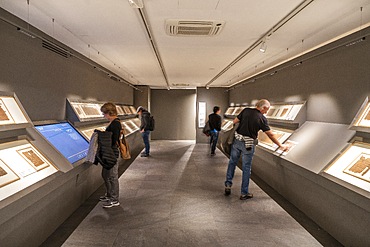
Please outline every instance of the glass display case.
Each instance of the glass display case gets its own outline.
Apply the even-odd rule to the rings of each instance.
[[[239,115],[242,111],[242,110],[246,108],[246,106],[232,106],[226,109],[228,110],[225,111],[225,115],[229,117],[235,117]]]
[[[26,140],[19,140],[15,141],[0,144],[0,200],[1,200],[45,178],[58,171],[58,169],[50,163],[46,157],[32,144]]]
[[[229,119],[223,119],[222,125],[221,126],[221,130],[224,131],[228,131],[232,129],[233,127],[233,121]]]
[[[351,129],[358,131],[370,133],[370,106],[369,97],[366,97],[366,98],[356,115],[351,124]]]
[[[278,146],[267,136],[267,134],[260,130],[258,133],[258,145],[273,151],[277,150]],[[271,130],[275,135],[276,139],[281,143],[283,143],[290,137],[293,132],[289,130],[276,128],[271,128]]]
[[[30,121],[28,117],[25,113],[22,107],[18,103],[15,95],[10,93],[0,92],[0,126],[18,125],[30,123]]]
[[[355,141],[346,148],[343,153],[338,156],[328,167],[325,172],[331,175],[347,182],[358,187],[370,192],[370,144],[362,142]]]
[[[304,104],[305,103],[282,103],[278,104],[272,104],[269,110],[266,114],[266,118],[270,119],[285,120],[292,120],[296,119],[297,116]]]
[[[104,103],[100,102],[94,102],[90,101],[78,100],[67,99],[67,117],[72,123],[77,122],[81,122],[99,120],[104,120],[104,117],[100,110]],[[118,116],[136,115],[136,111],[133,106],[117,103],[116,106]]]

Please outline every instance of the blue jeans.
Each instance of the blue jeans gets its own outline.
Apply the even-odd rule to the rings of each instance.
[[[215,152],[216,147],[218,139],[219,133],[217,130],[211,130],[210,133],[210,140],[211,150],[211,154],[214,154]]]
[[[147,131],[142,132],[142,136],[145,146],[145,153],[148,154],[150,153],[150,145],[149,140],[150,130],[145,130]]]
[[[225,186],[232,186],[232,180],[234,176],[235,169],[241,155],[242,157],[242,177],[241,194],[244,195],[248,194],[249,183],[251,172],[252,160],[254,153],[255,149],[255,145],[253,145],[251,149],[247,150],[245,146],[245,142],[234,139],[231,150],[230,158],[227,171],[226,177]]]

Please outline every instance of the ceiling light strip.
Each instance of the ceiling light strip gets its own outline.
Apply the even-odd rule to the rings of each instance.
[[[305,0],[293,10],[286,16],[276,24],[269,30],[260,38],[244,51],[220,72],[206,84],[206,87],[213,83],[213,82],[226,72],[238,62],[251,52],[253,50],[257,47],[268,37],[269,37],[275,32],[279,29],[300,12],[315,0]]]
[[[145,9],[143,8],[139,9],[138,9],[146,30],[148,36],[153,50],[154,50],[155,55],[160,67],[166,83],[167,85],[167,89],[170,89],[170,86],[167,74],[165,70],[164,65],[162,60],[157,46],[153,36],[152,33],[148,20],[146,16]]]
[[[326,42],[316,47],[315,47],[304,53],[299,54],[290,59],[282,61],[276,65],[270,67],[251,76],[247,78],[241,80],[231,85],[226,91],[227,92],[232,90],[238,87],[249,83],[265,77],[269,75],[273,75],[282,70],[292,67],[296,67],[311,59],[315,58],[337,49],[343,47],[343,46],[347,47],[358,44],[358,43],[365,42],[367,37],[370,36],[370,32],[363,34],[359,37],[354,38],[349,41],[345,41],[335,46],[318,53],[312,55],[305,58],[300,59],[299,62],[294,62],[294,60],[298,58],[316,50],[324,46],[334,42],[351,34],[356,33],[354,32],[346,35],[342,35],[337,38],[330,41],[331,42]],[[269,72],[270,70],[284,64],[284,66],[273,71],[274,72]],[[291,62],[293,61],[293,63],[286,64],[285,63]],[[356,31],[362,31],[363,29],[360,30],[356,29]],[[366,28],[370,26],[369,24]]]

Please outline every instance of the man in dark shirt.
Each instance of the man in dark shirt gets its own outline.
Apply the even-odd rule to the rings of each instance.
[[[270,139],[284,151],[288,151],[288,146],[281,144],[276,138],[274,134],[270,129],[267,119],[264,115],[270,108],[269,100],[263,99],[257,102],[255,109],[251,108],[245,108],[233,121],[234,124],[239,123],[235,133],[235,137],[233,142],[226,176],[225,187],[225,195],[230,195],[231,191],[232,181],[237,163],[242,155],[242,177],[241,194],[240,199],[245,200],[253,197],[253,194],[248,192],[252,161],[255,149],[255,146],[259,130],[264,131]]]
[[[219,115],[221,111],[219,106],[214,106],[213,111],[213,113],[209,115],[208,120],[209,118],[210,134],[210,138],[211,152],[211,156],[213,156],[215,155],[215,151],[218,139],[219,132],[221,129],[221,116]]]
[[[143,140],[145,145],[145,150],[142,154],[141,152],[141,157],[148,157],[150,153],[150,143],[149,139],[150,131],[150,114],[144,107],[140,106],[137,109],[137,113],[139,114],[141,121],[140,131],[142,135]]]

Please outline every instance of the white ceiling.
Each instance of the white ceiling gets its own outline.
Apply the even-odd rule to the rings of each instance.
[[[370,22],[370,0],[315,0],[311,1],[293,0],[144,0],[144,9],[140,11],[146,17],[170,86],[181,84],[192,86],[220,86],[227,87],[267,69],[349,32],[369,26]],[[0,7],[17,16],[135,85],[148,85],[152,87],[167,87],[166,81],[153,49],[139,9],[131,8],[127,0],[30,0],[28,5],[26,0],[0,0]],[[166,34],[165,23],[166,19],[212,20],[225,21],[225,26],[219,35],[210,37],[174,37]],[[242,53],[265,36],[267,32],[298,6],[304,3],[310,4],[292,18],[267,39],[267,49],[265,53],[259,52],[259,45],[224,73],[214,78]]]

